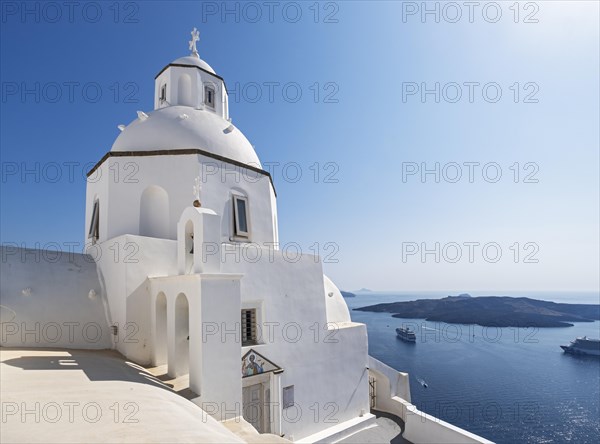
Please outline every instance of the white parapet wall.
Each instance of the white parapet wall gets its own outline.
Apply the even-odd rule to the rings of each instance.
[[[410,403],[411,399],[409,380],[408,373],[399,372],[387,365],[369,355],[368,363],[370,376],[376,377],[376,399],[381,411],[389,411],[385,409],[391,401],[392,397],[398,397],[404,399]],[[404,416],[400,416],[404,420]]]
[[[73,252],[21,248],[14,245],[3,245],[0,249],[0,347],[51,347],[89,349],[109,349],[113,347],[113,338],[111,334],[106,295],[93,257]]]
[[[403,437],[414,444],[436,443],[440,444],[473,443],[491,443],[493,442],[418,410],[416,406],[411,403],[408,373],[402,373],[397,371],[369,355],[369,375],[375,378],[375,409],[396,415],[404,421],[405,425]]]

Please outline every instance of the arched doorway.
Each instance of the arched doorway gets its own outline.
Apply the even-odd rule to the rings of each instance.
[[[156,332],[155,340],[154,363],[155,366],[163,365],[167,363],[168,356],[167,349],[168,351],[167,342],[167,302],[165,294],[161,292],[157,295],[155,306],[155,312],[156,320],[155,318]]]
[[[146,188],[141,195],[140,204],[140,210],[139,235],[160,238],[169,238],[169,198],[167,193],[161,186],[153,185]]]
[[[188,300],[185,294],[180,293],[175,300],[175,361],[175,376],[181,376],[189,373],[189,305]]]

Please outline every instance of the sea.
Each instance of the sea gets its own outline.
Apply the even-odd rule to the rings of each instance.
[[[367,324],[370,355],[399,371],[409,373],[412,402],[418,409],[497,443],[600,443],[600,358],[568,355],[559,347],[580,336],[600,339],[600,322],[582,322],[565,328],[500,328],[426,321],[422,319],[393,318],[391,313],[377,313],[357,311],[351,309],[381,303],[439,298],[457,293],[437,292],[433,293],[415,292],[394,293],[360,292],[353,298],[346,298],[353,321]],[[599,293],[503,293],[470,293],[474,296],[496,295],[528,297],[556,302],[598,304],[600,299]],[[406,343],[396,338],[395,327],[408,326],[416,332],[417,344]]]

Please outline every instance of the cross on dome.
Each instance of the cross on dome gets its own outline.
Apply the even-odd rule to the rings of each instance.
[[[191,55],[193,55],[199,58],[199,54],[197,50],[196,44],[199,39],[199,32],[195,26],[191,32],[192,39],[189,42],[189,48],[191,52]]]

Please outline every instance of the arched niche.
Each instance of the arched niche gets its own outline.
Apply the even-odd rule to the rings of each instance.
[[[177,104],[187,106],[194,106],[192,92],[192,80],[189,74],[182,73],[178,80],[178,97]]]
[[[167,193],[161,186],[153,185],[146,188],[143,192],[140,201],[140,213],[139,234],[143,236],[162,238],[169,238],[169,198]]]

